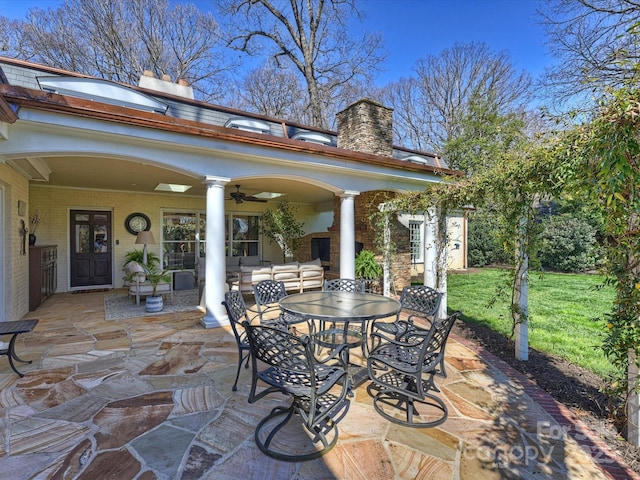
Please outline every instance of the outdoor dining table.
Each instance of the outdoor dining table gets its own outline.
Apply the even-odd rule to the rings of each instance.
[[[367,332],[372,321],[376,319],[396,316],[401,309],[400,301],[377,294],[369,293],[330,291],[311,291],[289,295],[280,300],[279,304],[282,311],[289,314],[306,319],[310,326],[310,334],[317,345],[329,348],[334,348],[345,343],[350,349],[360,345],[364,357],[367,353]],[[348,328],[353,324],[357,324],[361,327],[359,332]],[[337,323],[345,325],[341,328],[334,327]],[[354,385],[361,379],[354,377]],[[327,329],[327,324],[334,326]]]

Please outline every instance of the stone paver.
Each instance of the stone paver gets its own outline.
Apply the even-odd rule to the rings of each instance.
[[[286,401],[282,395],[271,395],[253,404],[247,403],[251,370],[241,370],[238,392],[230,391],[237,365],[237,350],[230,328],[205,330],[198,324],[202,313],[197,310],[140,318],[105,321],[103,293],[80,294],[56,294],[24,318],[40,318],[37,329],[21,337],[16,351],[34,363],[21,367],[26,374],[21,380],[11,371],[7,362],[0,362],[0,476],[15,479],[185,479],[334,479],[365,480],[543,478],[637,478],[612,451],[603,453],[604,445],[566,410],[499,361],[462,339],[450,338],[447,350],[447,378],[435,380],[449,409],[448,421],[432,429],[413,429],[387,422],[375,411],[365,385],[356,390],[346,417],[341,421],[338,445],[322,458],[304,463],[285,463],[262,455],[253,439],[256,424],[275,406]],[[291,449],[306,441],[292,432]]]

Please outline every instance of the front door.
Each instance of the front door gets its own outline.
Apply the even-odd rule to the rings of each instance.
[[[73,210],[70,213],[70,266],[71,288],[76,289],[84,287],[112,286],[112,269],[111,212],[107,211]]]

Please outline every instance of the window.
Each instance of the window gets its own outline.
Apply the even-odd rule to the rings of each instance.
[[[206,216],[203,212],[191,211],[180,212],[174,211],[164,211],[163,215],[162,238],[163,263],[165,267],[175,267],[183,269],[194,269],[199,257],[205,257],[205,238]],[[260,249],[259,216],[250,214],[226,214],[225,219],[225,237],[226,255],[231,256],[245,256],[260,255]]]
[[[410,238],[411,258],[411,263],[418,263],[423,262],[423,251],[424,251],[422,234],[423,226],[423,222],[417,221],[409,221]]]
[[[228,256],[245,256],[260,255],[259,242],[260,235],[259,232],[259,215],[226,215],[226,230],[225,234],[226,250]],[[228,233],[231,232],[231,237]]]
[[[175,267],[183,269],[194,269],[197,261],[197,256],[204,256],[204,235],[205,215],[198,212],[163,212],[162,246],[163,256],[163,262],[165,267]]]

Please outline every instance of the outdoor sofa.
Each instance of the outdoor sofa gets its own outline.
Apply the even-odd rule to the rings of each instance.
[[[243,292],[252,292],[254,285],[263,280],[268,280],[283,281],[286,291],[293,291],[302,292],[309,289],[322,288],[324,281],[324,269],[319,258],[308,262],[293,262],[281,264],[265,265],[239,265],[238,271],[233,278],[229,277],[230,273],[227,269],[227,273],[232,290],[239,290]]]

